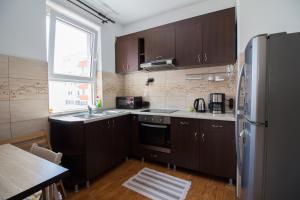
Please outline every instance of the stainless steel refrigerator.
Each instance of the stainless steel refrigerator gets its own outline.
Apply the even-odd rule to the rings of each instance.
[[[239,73],[238,82],[236,108],[236,139],[237,161],[237,193],[239,198],[243,200],[300,200],[300,33],[293,33],[291,34],[281,33],[270,35],[260,35],[253,38],[249,41],[245,51],[245,63],[241,68]]]

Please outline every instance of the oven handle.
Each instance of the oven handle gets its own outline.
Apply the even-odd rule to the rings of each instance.
[[[149,124],[141,123],[142,126],[154,128],[168,128],[168,126],[164,125],[157,125]]]

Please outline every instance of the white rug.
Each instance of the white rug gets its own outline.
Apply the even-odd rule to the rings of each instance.
[[[147,168],[143,168],[139,173],[132,177],[122,185],[126,187],[153,200],[184,200],[191,186],[191,181],[188,181],[163,173]]]

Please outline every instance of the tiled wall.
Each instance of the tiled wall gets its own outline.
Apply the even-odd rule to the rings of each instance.
[[[103,104],[104,108],[115,108],[116,102],[116,96],[123,96],[124,94],[124,75],[120,75],[115,73],[107,72],[97,72],[97,94],[102,100],[103,98]]]
[[[46,62],[35,60],[3,55],[0,55],[0,133],[0,139],[7,139],[35,131],[48,129],[48,124],[47,120],[48,116],[48,70]]]
[[[208,73],[221,72],[226,71],[226,66],[222,66],[220,67],[214,67],[178,70],[154,72],[140,72],[124,75],[119,75],[107,72],[98,72],[98,88],[101,88],[101,75],[103,80],[103,90],[99,89],[97,90],[100,97],[103,93],[103,98],[105,107],[110,108],[115,107],[115,97],[123,95],[130,96],[143,96],[144,100],[150,101],[151,108],[166,108],[187,109],[192,106],[195,99],[201,97],[208,103],[208,99],[209,93],[218,92],[222,92],[226,94],[226,98],[234,98],[235,94],[236,84],[235,86],[236,72],[230,80],[226,79],[225,81],[219,82],[213,82],[206,79],[200,80],[186,80],[186,74]],[[155,82],[147,86],[145,85],[147,78],[154,78]]]

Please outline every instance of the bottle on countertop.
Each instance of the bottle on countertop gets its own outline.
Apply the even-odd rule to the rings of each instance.
[[[96,107],[99,109],[103,108],[102,107],[102,101],[100,97],[98,95],[96,98]]]

